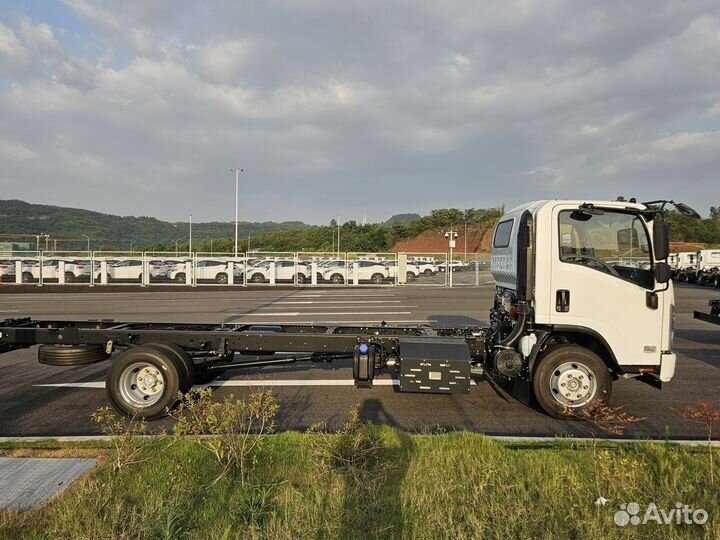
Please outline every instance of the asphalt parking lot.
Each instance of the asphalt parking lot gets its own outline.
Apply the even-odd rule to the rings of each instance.
[[[61,291],[57,288],[29,294],[4,286],[0,296],[0,318],[23,316],[57,319],[85,319],[112,318],[125,321],[246,322],[304,323],[308,322],[369,323],[455,325],[477,325],[485,321],[492,302],[493,286],[486,278],[479,288],[406,287],[402,288],[211,289],[145,291],[131,288],[114,292],[91,290]],[[217,396],[240,395],[270,379],[281,406],[280,430],[302,430],[319,421],[339,426],[352,408],[359,405],[363,418],[390,424],[416,432],[463,429],[498,435],[587,436],[590,428],[584,423],[555,420],[520,403],[495,384],[480,379],[467,396],[398,394],[387,377],[368,390],[357,390],[351,386],[351,368],[346,360],[329,365],[309,364],[260,368],[226,374],[215,383]],[[707,310],[707,300],[720,296],[717,290],[681,284],[676,287],[677,315],[675,349],[680,354],[675,379],[660,391],[637,381],[621,380],[614,384],[612,405],[622,405],[632,414],[645,419],[626,433],[626,437],[659,438],[702,438],[704,433],[702,426],[680,419],[674,411],[700,399],[717,401],[720,384],[720,328],[691,318],[693,309]],[[109,360],[89,366],[67,368],[38,365],[35,347],[0,355],[4,375],[0,380],[0,436],[56,436],[100,434],[99,428],[89,420],[92,412],[106,403],[103,382]],[[168,424],[166,420],[152,423],[155,429]]]

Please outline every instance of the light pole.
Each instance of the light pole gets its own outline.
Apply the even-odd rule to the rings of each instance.
[[[210,240],[210,255],[213,256],[213,238],[209,237],[205,237]]]
[[[340,256],[340,227],[339,214],[337,217],[337,257],[339,260]]]
[[[452,268],[453,258],[453,250],[456,246],[456,240],[458,237],[458,232],[451,230],[446,232],[444,236],[449,242],[449,258],[447,268],[449,287],[453,287],[453,277],[452,273],[453,267]]]
[[[467,263],[467,220],[465,220],[464,225],[464,262]]]
[[[192,256],[192,214],[190,214],[189,219],[189,256]]]
[[[130,250],[131,254],[133,253],[133,249],[134,241],[131,241],[130,244]]]
[[[179,253],[179,249],[178,245],[179,239],[178,239],[174,241],[176,250],[176,257],[177,257]]]
[[[89,254],[90,252],[90,239],[88,235],[82,234],[83,237],[87,239],[87,250]]]
[[[239,176],[243,169],[235,167],[237,168],[231,169],[231,172],[235,172],[236,187],[235,192],[235,233],[234,256],[237,257],[238,255],[238,219],[239,197]]]

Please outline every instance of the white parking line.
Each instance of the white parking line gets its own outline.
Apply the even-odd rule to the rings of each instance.
[[[355,383],[353,379],[289,379],[284,380],[262,379],[256,380],[216,380],[204,385],[196,385],[192,388],[198,389],[210,386],[215,387],[264,387],[305,386],[311,387],[315,386],[319,387],[324,386],[353,386]],[[68,388],[80,388],[105,389],[105,382],[78,382],[76,383],[39,384],[32,386],[39,387]],[[373,385],[382,386],[399,386],[399,379],[373,379]],[[471,380],[471,385],[478,384],[473,380]]]
[[[383,311],[382,313],[372,312],[360,312],[355,311],[351,312],[265,312],[243,313],[238,313],[232,314],[229,316],[242,317],[291,316],[289,317],[306,316],[349,315],[379,315],[377,316],[390,315],[411,314],[411,311]]]
[[[290,325],[300,324],[332,326],[352,324],[353,325],[367,324],[376,325],[383,321],[389,324],[398,325],[404,325],[408,324],[412,325],[434,323],[439,321],[432,319],[418,319],[390,320],[379,317],[375,319],[338,320],[334,318],[330,321],[318,320],[304,320],[302,319],[298,320],[276,321],[278,320],[271,321],[274,325],[283,324],[292,324]],[[225,324],[241,324],[244,322],[241,320],[226,320]],[[257,322],[246,321],[249,324],[257,324]]]
[[[389,303],[398,303],[403,300],[326,300],[309,300],[307,301],[278,301],[272,302],[273,305],[284,304],[366,304]]]

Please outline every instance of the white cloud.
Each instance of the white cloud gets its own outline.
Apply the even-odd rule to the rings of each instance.
[[[319,222],[359,208],[380,218],[399,211],[422,211],[445,205],[475,207],[549,197],[672,196],[694,184],[689,201],[703,208],[720,197],[716,179],[720,156],[716,126],[720,100],[720,20],[714,0],[640,0],[630,3],[456,1],[441,3],[307,1],[249,4],[230,0],[182,5],[170,0],[130,3],[111,0],[63,0],[91,30],[83,38],[98,60],[63,46],[65,37],[52,22],[17,18],[16,30],[0,24],[0,55],[11,60],[3,69],[9,84],[0,89],[0,124],[4,135],[2,180],[15,197],[37,200],[46,193],[62,202],[114,212],[181,218],[191,204],[198,219],[230,219],[228,167],[245,166],[242,208],[249,219],[302,219]],[[51,165],[55,181],[61,181],[65,189],[43,188]]]
[[[24,42],[32,49],[50,49],[55,51],[59,51],[63,48],[56,38],[50,26],[46,23],[34,24],[26,15],[19,18],[20,29]]]
[[[23,63],[27,61],[29,56],[27,51],[11,28],[0,23],[0,57],[4,56],[8,61],[10,65],[15,65]]]

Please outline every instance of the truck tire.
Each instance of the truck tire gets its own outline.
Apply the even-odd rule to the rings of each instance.
[[[599,401],[608,402],[611,395],[611,380],[608,367],[598,355],[588,349],[575,345],[561,345],[547,351],[536,366],[533,378],[533,388],[536,399],[544,411],[555,418],[574,419],[580,417],[584,408],[594,402]]]
[[[174,355],[177,364],[180,368],[179,374],[180,376],[180,390],[184,393],[188,392],[195,383],[194,377],[195,373],[195,367],[190,357],[184,349],[178,345],[172,343],[160,342],[154,342],[143,345],[146,347],[154,348],[166,354]]]
[[[165,416],[178,400],[178,393],[181,389],[183,368],[171,352],[148,346],[136,346],[125,351],[112,362],[106,377],[106,391],[109,401],[117,411],[129,416],[136,416],[151,420]]]
[[[38,350],[38,361],[42,364],[54,366],[74,366],[92,364],[107,359],[109,355],[107,356],[104,345],[48,345],[41,345]]]

